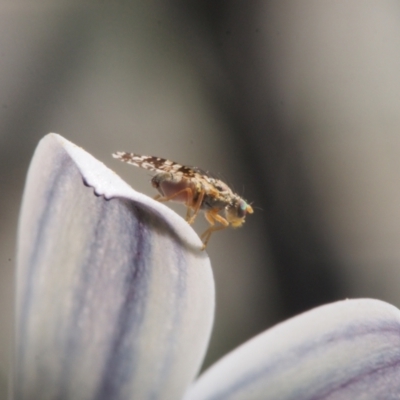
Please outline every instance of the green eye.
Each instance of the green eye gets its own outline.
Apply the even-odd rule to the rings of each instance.
[[[246,216],[248,204],[243,200],[242,199],[238,202],[237,207],[237,217],[240,218],[244,218],[245,214]]]

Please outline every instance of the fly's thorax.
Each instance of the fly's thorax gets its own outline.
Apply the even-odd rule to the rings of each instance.
[[[220,180],[215,178],[209,177],[205,177],[205,179],[207,182],[208,183],[219,192],[223,194],[229,194],[233,195],[233,193],[229,186],[227,184]]]
[[[201,209],[205,210],[209,210],[213,209],[222,210],[229,204],[230,198],[232,193],[227,186],[228,191],[221,191],[222,187],[216,187],[214,183],[216,180],[208,178],[203,180],[199,182],[200,190],[204,192],[204,197],[201,205]]]
[[[253,209],[250,204],[247,203],[244,199],[239,196],[235,194],[233,195],[230,203],[226,206],[225,210],[226,220],[230,223],[232,227],[238,227],[242,226],[245,221],[246,215],[249,213],[253,213]]]
[[[204,193],[205,193],[201,208],[205,210],[212,209],[217,209],[222,210],[226,208],[229,204],[234,194],[230,188],[223,182],[221,180],[209,177],[204,177],[203,186]]]
[[[229,202],[226,197],[220,196],[219,194],[217,195],[211,192],[212,193],[205,193],[203,201],[201,205],[201,209],[206,210],[216,209],[221,210],[225,209],[229,203]]]

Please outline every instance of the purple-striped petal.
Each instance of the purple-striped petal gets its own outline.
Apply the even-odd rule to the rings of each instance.
[[[185,400],[254,399],[277,400],[353,400],[400,399],[400,310],[379,300],[362,299],[343,301],[320,307],[284,322],[250,340],[226,356],[204,373],[186,394]]]
[[[20,219],[18,245],[16,352],[14,372],[14,394],[16,399],[149,399],[164,398],[179,399],[198,371],[210,336],[214,309],[214,285],[209,259],[203,251],[198,237],[185,221],[167,207],[133,190],[115,174],[83,150],[55,134],[49,134],[41,141],[35,153],[28,173]]]

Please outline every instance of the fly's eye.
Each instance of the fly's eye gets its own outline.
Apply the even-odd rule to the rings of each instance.
[[[244,200],[240,200],[238,204],[237,211],[238,217],[241,218],[245,217],[245,216],[247,212],[248,205]]]

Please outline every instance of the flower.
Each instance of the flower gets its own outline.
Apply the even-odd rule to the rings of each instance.
[[[210,336],[215,308],[214,283],[210,262],[200,240],[188,224],[167,207],[133,190],[114,173],[83,150],[56,134],[50,134],[42,139],[35,153],[28,173],[20,219],[18,243],[16,338],[13,390],[16,399],[237,399],[392,399],[400,397],[400,311],[385,302],[368,299],[342,301],[315,309],[284,322],[262,333],[224,357],[195,380],[202,363]]]

